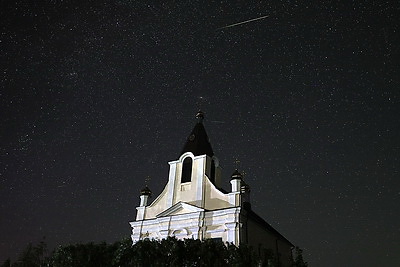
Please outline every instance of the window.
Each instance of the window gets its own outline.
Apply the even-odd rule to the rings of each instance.
[[[192,158],[188,157],[184,159],[182,169],[181,183],[189,182],[191,181],[192,169]]]

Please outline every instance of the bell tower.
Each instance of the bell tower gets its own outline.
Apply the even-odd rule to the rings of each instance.
[[[132,232],[131,238],[134,243],[144,238],[161,239],[173,236],[179,239],[189,238],[200,239],[216,239],[232,243],[237,246],[243,243],[259,247],[259,252],[263,248],[276,250],[276,255],[285,255],[288,264],[282,266],[290,266],[291,243],[251,210],[250,199],[250,187],[244,182],[243,175],[237,170],[230,176],[231,191],[227,192],[221,188],[221,169],[218,158],[215,156],[203,123],[204,113],[200,111],[196,114],[196,123],[186,140],[177,160],[169,161],[169,167],[168,182],[161,193],[149,204],[149,199],[152,193],[147,186],[141,191],[140,200],[135,221],[131,222]]]

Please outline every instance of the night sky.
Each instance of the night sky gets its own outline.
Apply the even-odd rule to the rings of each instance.
[[[148,185],[157,196],[168,180],[169,161],[177,160],[187,137],[196,123],[194,116],[200,106],[206,115],[204,123],[215,153],[223,168],[225,189],[229,189],[229,177],[235,169],[235,158],[240,159],[239,169],[245,172],[245,181],[250,185],[253,210],[291,241],[303,249],[305,258],[311,266],[400,266],[400,137],[400,78],[399,1],[167,1],[163,4],[132,0],[108,1],[53,1],[1,1],[0,16],[0,265],[8,256],[13,260],[29,242],[38,243],[44,236],[51,249],[57,245],[81,242],[114,242],[130,235],[129,221],[134,220],[140,191],[149,175]],[[228,28],[220,27],[268,15],[262,19]]]

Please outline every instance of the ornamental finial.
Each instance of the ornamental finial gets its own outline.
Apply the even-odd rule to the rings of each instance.
[[[199,110],[196,115],[197,116],[195,116],[199,123],[203,123],[202,122],[204,118],[204,113],[200,110]]]

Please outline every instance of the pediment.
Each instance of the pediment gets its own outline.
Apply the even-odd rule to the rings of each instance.
[[[162,217],[176,215],[184,214],[188,213],[199,212],[204,211],[204,209],[198,207],[187,203],[181,202],[179,202],[162,212],[155,216],[158,217]]]

